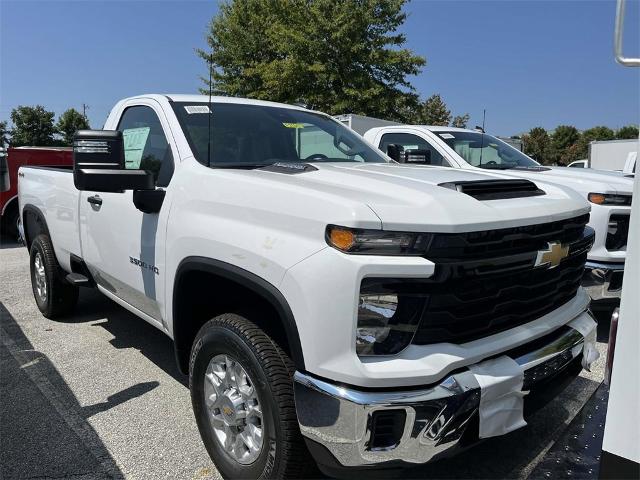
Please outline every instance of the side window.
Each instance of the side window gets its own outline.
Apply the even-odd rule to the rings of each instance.
[[[429,143],[427,141],[416,135],[405,133],[389,133],[382,136],[379,148],[386,153],[388,144],[395,144],[401,146],[403,150],[413,150],[418,149],[423,150],[427,150],[431,152],[431,165],[440,166],[450,166],[449,162]]]
[[[123,133],[125,156],[125,169],[142,169],[153,173],[156,185],[160,187],[167,187],[174,171],[172,152],[158,117],[152,108],[145,106],[134,106],[126,109],[122,115],[117,129]]]

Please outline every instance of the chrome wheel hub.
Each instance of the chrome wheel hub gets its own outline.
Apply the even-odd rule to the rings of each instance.
[[[211,426],[216,437],[227,454],[240,464],[249,464],[255,461],[261,452],[263,444],[263,427],[261,405],[253,382],[241,364],[229,355],[217,355],[210,361],[205,374],[204,385],[204,395]]]
[[[42,302],[46,302],[47,296],[47,283],[44,262],[40,253],[39,252],[35,254],[34,263],[34,276],[36,291],[38,296]]]

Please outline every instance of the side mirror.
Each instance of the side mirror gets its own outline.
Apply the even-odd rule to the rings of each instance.
[[[416,164],[431,164],[431,151],[424,149],[415,149],[411,150],[405,150],[405,163]]]
[[[8,166],[7,157],[5,152],[0,152],[0,192],[5,192],[10,190],[10,179]]]
[[[397,162],[401,162],[401,156],[402,148],[400,145],[394,144],[389,144],[387,147],[386,151],[387,155],[395,161]]]
[[[110,192],[121,192],[125,190],[151,190],[155,188],[153,175],[143,170],[125,170],[124,146],[122,133],[118,131],[98,130],[80,130],[74,135],[73,150],[73,162],[74,184],[77,189],[83,191]]]

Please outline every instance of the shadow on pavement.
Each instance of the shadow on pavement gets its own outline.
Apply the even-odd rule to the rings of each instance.
[[[20,247],[21,245],[17,240],[9,237],[7,235],[1,234],[0,237],[0,249],[4,249]]]
[[[66,318],[53,320],[54,322],[71,323],[88,323],[95,322],[93,326],[103,328],[115,337],[110,342],[113,347],[119,349],[136,349],[153,363],[186,387],[188,387],[188,377],[184,375],[178,370],[173,351],[173,342],[167,335],[109,299],[95,289],[81,288],[77,307],[72,315]]]
[[[134,386],[110,397],[107,402],[87,407],[81,407],[61,376],[46,356],[34,349],[15,320],[0,302],[0,450],[2,457],[0,464],[0,476],[3,480],[25,478],[63,478],[81,476],[89,478],[125,478],[95,431],[85,418],[145,393],[156,386],[153,382]]]

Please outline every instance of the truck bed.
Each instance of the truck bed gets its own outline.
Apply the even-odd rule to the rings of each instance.
[[[37,210],[44,216],[59,264],[66,270],[70,272],[70,255],[81,256],[79,225],[78,217],[80,193],[74,186],[72,167],[68,166],[58,167],[38,167],[27,166],[19,168],[18,183],[18,195],[22,222],[34,221],[34,216],[30,214]]]

